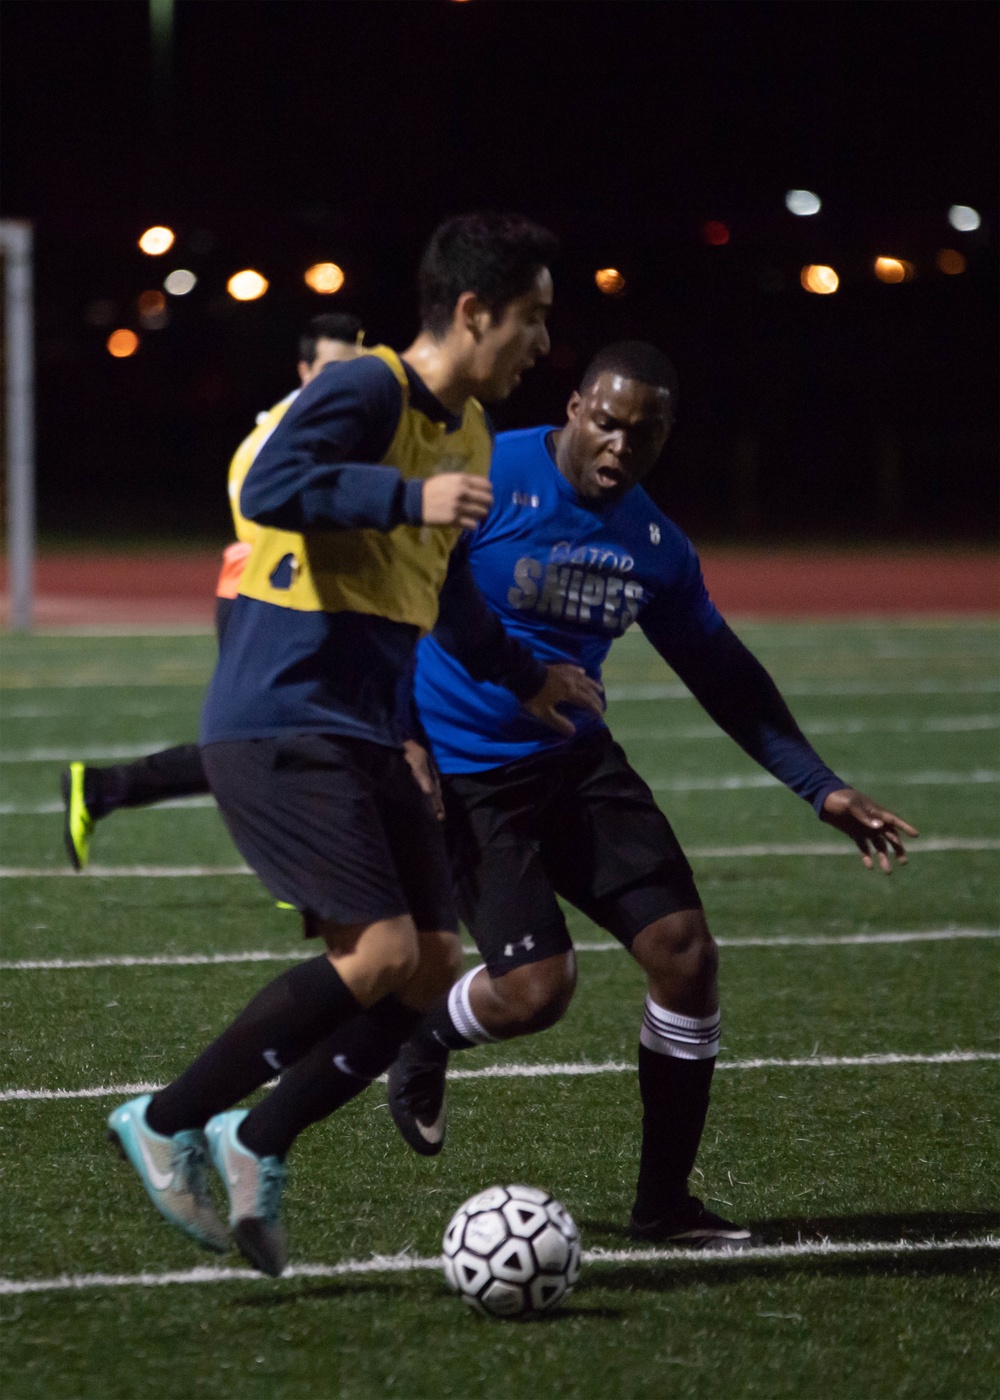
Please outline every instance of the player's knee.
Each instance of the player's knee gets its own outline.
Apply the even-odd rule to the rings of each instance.
[[[563,1016],[571,1001],[576,985],[576,965],[574,955],[570,952],[517,968],[494,984],[501,993],[506,1021],[513,1034],[526,1034],[549,1028]]]
[[[648,926],[634,940],[632,952],[653,983],[666,980],[691,986],[714,987],[718,966],[718,947],[709,929],[702,910],[684,910],[670,914]]]

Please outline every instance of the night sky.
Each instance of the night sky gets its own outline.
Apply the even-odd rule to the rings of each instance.
[[[588,356],[605,340],[640,334],[673,355],[681,378],[681,414],[654,488],[659,499],[696,538],[961,536],[989,531],[995,518],[997,6],[987,3],[661,3],[500,0],[177,0],[171,30],[154,45],[146,0],[6,0],[3,6],[3,215],[35,221],[39,407],[39,517],[45,531],[227,534],[224,477],[229,457],[257,414],[294,385],[295,333],[313,313],[344,308],[362,315],[372,339],[404,347],[416,329],[413,276],[422,243],[440,217],[474,207],[513,207],[551,226],[561,237],[551,358],[495,416],[502,427],[556,418]],[[134,299],[180,265],[200,279],[157,331],[140,326]],[[249,265],[271,280],[263,300],[239,306],[224,293],[229,274]],[[301,272],[319,258],[340,263],[347,281],[335,298],[310,293]],[[835,296],[809,296],[798,283],[803,263],[830,263],[842,279]],[[138,252],[136,238],[152,222],[176,229],[177,247],[157,260]],[[915,280],[883,287],[871,272],[877,254],[911,260]],[[788,188],[814,189],[824,206],[815,218],[795,219],[783,205]],[[138,353],[115,361],[103,346],[117,326],[140,332]],[[592,276],[602,266],[620,268],[628,284],[622,297],[602,297]],[[975,206],[983,226],[958,234],[946,221],[952,203]],[[940,248],[960,250],[967,271],[947,277],[934,266]],[[710,247],[703,232],[710,219],[728,226],[728,243]]]

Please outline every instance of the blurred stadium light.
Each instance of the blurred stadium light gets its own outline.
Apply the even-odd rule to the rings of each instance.
[[[319,294],[328,295],[338,292],[344,284],[345,278],[343,271],[337,264],[330,262],[320,262],[309,267],[304,274],[304,280],[311,289]]]
[[[195,274],[187,269],[175,269],[165,279],[163,285],[168,294],[178,297],[186,295],[192,291],[198,280]]]
[[[603,268],[596,271],[594,280],[599,290],[606,295],[617,295],[624,291],[626,284],[626,279],[616,268]]]
[[[954,249],[943,248],[938,250],[936,257],[936,265],[940,271],[948,275],[958,275],[966,271],[966,260],[963,254]]]
[[[154,226],[144,231],[138,241],[138,247],[149,256],[160,256],[168,251],[175,241],[175,236],[172,230],[164,226]]]
[[[33,623],[35,538],[34,328],[33,313],[33,227],[25,221],[0,221],[0,251],[3,261],[5,444],[8,580],[11,628],[20,631],[29,631]]]
[[[828,295],[836,292],[839,286],[839,277],[833,268],[825,265],[807,265],[801,269],[800,278],[801,284],[805,290],[818,295]]]
[[[971,232],[977,230],[982,222],[978,211],[969,206],[959,205],[952,205],[948,213],[948,221],[953,228],[961,232]]]
[[[785,196],[785,205],[792,214],[801,217],[811,216],[819,212],[821,208],[821,202],[818,196],[811,191],[797,189],[788,191]]]
[[[232,275],[227,282],[227,289],[231,297],[239,301],[250,301],[258,299],[264,295],[269,285],[268,280],[259,273],[251,269],[244,269]]]
[[[913,264],[907,261],[890,257],[880,256],[875,259],[874,266],[875,275],[882,283],[894,284],[912,280],[915,275],[915,269]]]
[[[140,343],[139,338],[132,330],[125,328],[119,328],[110,335],[106,342],[106,348],[111,355],[116,358],[128,358],[136,352]]]
[[[705,223],[702,227],[702,235],[704,242],[710,246],[724,246],[730,241],[730,229],[723,221],[713,220]]]

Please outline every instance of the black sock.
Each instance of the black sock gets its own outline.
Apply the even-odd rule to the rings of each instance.
[[[130,764],[100,768],[86,767],[84,773],[84,800],[92,817],[98,819],[119,808],[148,805],[176,797],[204,794],[210,792],[198,745],[190,744],[171,748],[142,758]]]
[[[285,1156],[296,1137],[308,1126],[326,1117],[358,1095],[394,1062],[400,1047],[414,1031],[422,1015],[388,996],[344,1027],[315,1044],[308,1054],[284,1073],[275,1089],[246,1116],[238,1130],[239,1140],[259,1156]]]
[[[446,1059],[449,1051],[469,1048],[493,1041],[494,1037],[479,1023],[471,1004],[471,985],[485,965],[480,965],[463,974],[447,993],[430,1008],[412,1042],[420,1054],[429,1059]]]
[[[681,1205],[688,1195],[688,1178],[693,1167],[706,1120],[715,1058],[687,1060],[655,1052],[640,1043],[639,1052],[639,1081],[643,1110],[643,1130],[635,1213],[642,1222],[653,1219]]]
[[[304,1056],[317,1041],[360,1012],[360,1006],[326,956],[319,956],[288,970],[262,989],[226,1030],[205,1051],[181,1076],[155,1095],[147,1112],[147,1122],[154,1131],[170,1136],[183,1129],[203,1127],[210,1117],[234,1105],[280,1070]]]

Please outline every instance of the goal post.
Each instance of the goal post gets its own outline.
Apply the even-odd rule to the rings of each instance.
[[[2,255],[4,468],[7,547],[7,584],[9,600],[9,624],[14,630],[27,631],[32,628],[34,609],[35,519],[35,455],[34,358],[32,225],[25,221],[5,220],[0,221],[0,251]]]

